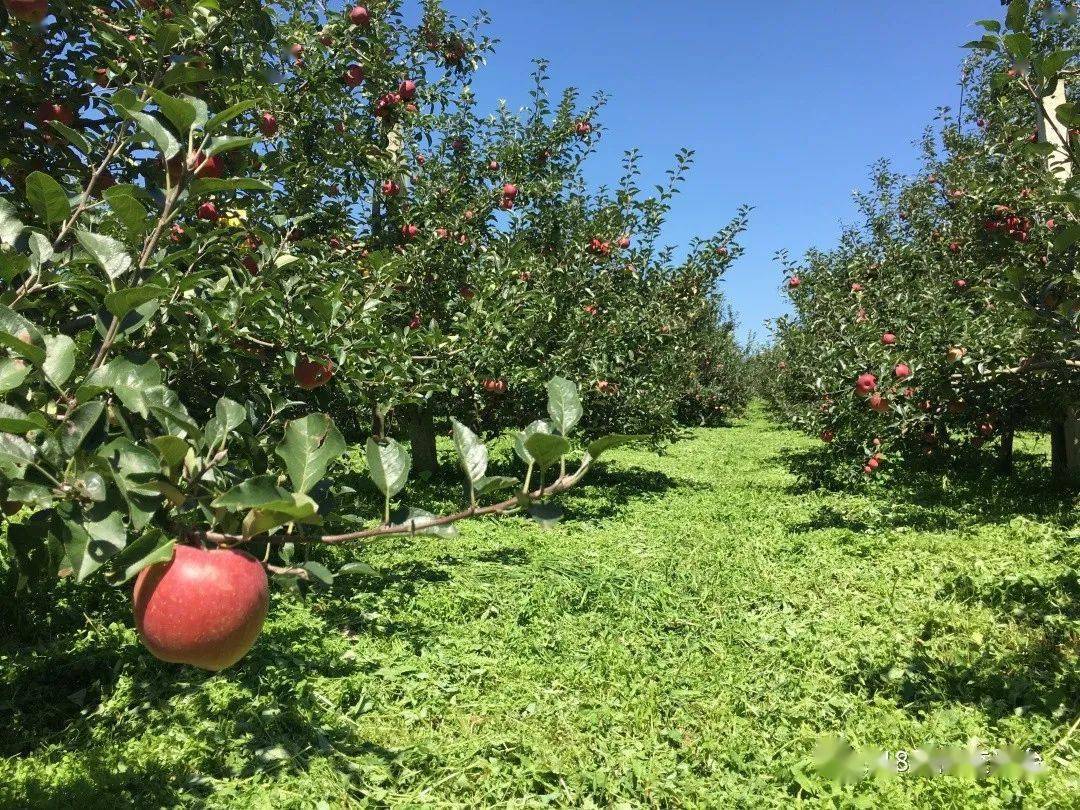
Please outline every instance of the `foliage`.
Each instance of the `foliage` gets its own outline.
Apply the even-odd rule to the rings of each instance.
[[[983,21],[987,34],[963,70],[970,105],[960,114],[939,116],[941,148],[929,130],[922,144],[926,168],[914,179],[901,178],[882,163],[874,169],[874,190],[858,195],[864,225],[845,232],[836,250],[810,252],[801,264],[784,259],[794,315],[776,322],[776,347],[768,354],[773,380],[763,379],[775,405],[798,425],[818,436],[848,462],[849,477],[918,457],[945,458],[1001,438],[1006,458],[1014,430],[1062,419],[1076,397],[1080,360],[1080,280],[1075,239],[1079,179],[1075,175],[1064,185],[1047,168],[1047,154],[1075,162],[1077,142],[1070,139],[1068,156],[1036,138],[1033,108],[1076,66],[1075,10],[1014,2],[1005,30],[998,21]],[[1057,111],[1057,127],[1072,126],[1071,102]]]
[[[32,617],[16,641],[0,645],[0,755],[7,756],[0,806],[36,807],[55,795],[80,806],[297,807],[327,805],[659,805],[790,806],[793,801],[880,807],[1068,807],[1078,775],[1079,739],[1069,732],[1077,714],[1076,504],[1044,490],[1045,445],[1022,452],[1015,484],[957,475],[843,495],[797,488],[783,461],[813,449],[812,442],[756,418],[731,430],[701,431],[660,458],[643,450],[623,450],[586,486],[567,495],[575,517],[549,533],[524,520],[464,523],[457,537],[418,537],[415,542],[372,541],[367,557],[374,570],[343,577],[300,602],[275,593],[270,622],[248,665],[214,678],[170,667],[139,653],[122,595],[61,583],[54,597],[24,609]],[[911,749],[930,744],[1032,747],[1052,763],[1040,782],[903,777],[834,789],[812,770],[814,746],[822,734],[844,734],[856,744]],[[489,466],[499,472],[515,464],[508,444],[493,446]],[[446,490],[435,482],[418,493],[433,504]],[[379,517],[373,498],[366,516]]]

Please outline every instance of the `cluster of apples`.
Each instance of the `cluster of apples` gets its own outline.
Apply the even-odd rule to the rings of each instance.
[[[485,379],[482,383],[482,387],[484,391],[490,394],[505,394],[508,390],[508,385],[506,381],[502,379]]]

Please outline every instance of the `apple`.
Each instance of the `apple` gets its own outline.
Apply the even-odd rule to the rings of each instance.
[[[295,43],[291,45],[289,52],[292,56],[297,59],[301,59],[305,49],[303,45],[299,43]]]
[[[475,292],[471,286],[467,285],[461,285],[459,288],[459,293],[464,300],[468,301],[472,300],[475,296]]]
[[[512,210],[515,204],[513,199],[507,197],[503,197],[499,203],[499,207],[503,210]]]
[[[364,81],[365,73],[362,67],[356,64],[353,64],[348,66],[342,75],[342,82],[350,88],[354,88],[358,86]]]
[[[196,178],[220,178],[224,172],[225,166],[223,159],[219,156],[215,155],[209,157],[205,156],[203,152],[199,151],[189,158],[189,168],[193,170]]]
[[[394,180],[384,180],[381,185],[381,190],[384,196],[390,197],[394,197],[398,195],[400,191],[400,187]]]
[[[995,431],[995,427],[993,423],[986,422],[979,425],[979,431],[981,435],[985,438],[989,438]]]
[[[55,120],[70,127],[74,121],[74,116],[71,110],[64,105],[59,103],[46,101],[38,105],[35,112],[35,117],[39,124],[43,127],[47,125],[49,121]]]
[[[954,282],[954,287],[959,290],[967,289],[968,283],[965,279],[956,279]]]
[[[864,373],[857,378],[856,386],[855,390],[858,395],[863,397],[867,396],[876,390],[877,383],[877,379],[875,375],[871,373]]]
[[[869,397],[869,404],[872,410],[878,413],[885,413],[889,411],[890,407],[889,401],[884,397],[876,393]]]
[[[94,82],[98,87],[105,88],[109,85],[110,78],[108,68],[95,68],[93,73],[94,77]]]
[[[897,339],[894,333],[887,332],[882,335],[881,341],[884,345],[888,345],[890,346],[896,344]]]
[[[575,131],[578,136],[585,138],[589,136],[592,132],[593,128],[590,121],[584,120],[576,123],[575,127]]]
[[[631,238],[627,235],[622,235],[617,242],[618,247],[624,250],[629,248],[631,244]]]
[[[328,47],[332,46],[334,43],[332,32],[328,29],[324,29],[319,35],[318,40],[323,46]]]
[[[259,275],[259,270],[260,270],[258,262],[254,257],[249,255],[244,257],[241,262],[243,267],[253,276]]]
[[[279,127],[277,118],[271,112],[263,112],[260,117],[259,122],[259,128],[264,137],[268,138],[273,137],[277,134]]]
[[[899,379],[905,379],[911,376],[912,372],[909,366],[905,363],[898,363],[894,369],[894,376]]]
[[[413,314],[408,327],[411,329],[418,329],[422,325],[421,314],[417,312]]]
[[[269,593],[267,576],[261,562],[246,552],[234,549],[205,550],[177,544],[172,560],[152,565],[140,572],[134,587],[133,600],[136,626],[141,642],[158,659],[172,663],[186,664],[216,672],[235,664],[250,650],[262,629],[268,609]]]
[[[452,150],[456,152],[463,152],[466,148],[466,144],[464,140],[459,138],[452,140],[451,145]]]
[[[725,247],[716,247],[716,253],[718,256],[725,257],[728,255],[728,249]]]
[[[332,378],[334,374],[334,363],[325,357],[322,361],[313,360],[305,356],[299,356],[294,367],[294,377],[299,387],[307,391],[311,391],[326,385]]]
[[[794,276],[788,280],[788,288],[794,290],[801,286],[801,278],[797,276]]]
[[[403,101],[411,101],[416,98],[417,90],[416,82],[411,80],[405,79],[399,85],[398,90],[398,94]]]
[[[872,470],[876,470],[880,467],[880,462],[877,457],[871,457],[867,462],[866,466]]]
[[[513,201],[517,198],[519,191],[518,187],[512,183],[506,183],[503,188],[503,197]]]
[[[606,380],[600,380],[596,383],[596,387],[599,393],[606,395],[617,395],[619,392],[619,385]]]
[[[595,316],[599,314],[599,309],[595,304],[591,304],[583,306],[583,311],[590,315]]]
[[[824,430],[820,435],[821,440],[823,443],[830,444],[834,441],[835,437],[834,431],[830,430]]]
[[[489,171],[493,172],[497,172],[501,166],[497,161],[493,160],[489,162],[488,167]]]
[[[961,246],[959,242],[954,241],[949,244],[949,250],[954,253],[959,253],[961,249]]]
[[[402,236],[407,240],[412,240],[418,235],[420,230],[418,226],[414,224],[404,224],[401,229]]]
[[[212,202],[204,202],[198,207],[197,212],[198,218],[208,221],[215,222],[219,219],[220,215],[215,206]]]
[[[4,0],[4,4],[10,16],[28,24],[35,25],[40,24],[48,15],[48,0]]]
[[[950,347],[947,351],[947,358],[950,363],[957,363],[961,361],[966,354],[966,350],[962,347]]]
[[[350,23],[355,26],[366,27],[370,24],[370,14],[366,7],[357,5],[348,12],[348,18]]]
[[[376,102],[374,113],[377,117],[384,118],[389,116],[393,111],[393,107],[400,102],[400,97],[395,93],[387,93],[380,97]]]
[[[863,285],[860,283],[853,283],[851,286],[851,293],[857,293],[863,291]]]

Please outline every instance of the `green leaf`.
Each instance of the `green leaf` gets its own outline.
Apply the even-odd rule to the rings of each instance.
[[[52,508],[54,501],[53,493],[50,488],[40,484],[24,481],[17,481],[12,484],[8,491],[7,500],[23,504],[32,510],[37,511]]]
[[[370,474],[379,490],[388,498],[392,498],[403,489],[407,481],[411,467],[411,456],[400,444],[391,439],[381,445],[369,437],[365,447],[365,454]]]
[[[192,182],[190,190],[192,196],[199,197],[209,194],[240,190],[265,192],[273,190],[270,185],[262,181],[250,178],[197,178]]]
[[[156,118],[152,115],[142,111],[142,105],[132,92],[119,91],[112,96],[114,105],[122,115],[135,122],[142,131],[151,138],[160,150],[166,160],[173,158],[180,152],[180,144],[176,137]]]
[[[69,457],[74,455],[98,422],[104,411],[104,403],[99,400],[93,400],[82,405],[75,409],[61,425],[59,429],[59,439],[62,450]]]
[[[8,433],[0,433],[0,461],[20,469],[24,467],[35,458],[36,452],[34,446],[21,437]]]
[[[127,545],[112,561],[113,575],[109,578],[117,585],[128,581],[146,568],[154,564],[168,562],[174,557],[175,540],[170,539],[158,529],[151,529],[134,542]]]
[[[31,367],[24,360],[12,358],[0,359],[0,393],[5,393],[19,387],[31,371]]]
[[[569,442],[561,436],[541,433],[537,433],[526,439],[525,448],[534,460],[536,465],[542,469],[546,469],[556,463],[572,449]]]
[[[261,139],[254,137],[232,136],[224,136],[211,139],[205,151],[206,156],[212,156],[221,153],[246,147],[258,142]]]
[[[291,523],[318,523],[318,504],[311,498],[305,494],[288,493],[285,498],[269,502],[251,510],[244,519],[242,531],[245,538],[252,538]]]
[[[211,117],[206,123],[204,128],[206,132],[211,133],[223,124],[251,109],[257,104],[254,100],[246,100],[237,103]]]
[[[54,336],[46,336],[44,340],[46,348],[46,356],[42,367],[46,376],[59,390],[69,378],[74,369],[76,357],[76,347],[74,341],[66,335],[61,334]]]
[[[46,356],[44,338],[40,332],[35,326],[20,315],[7,307],[0,306],[0,343],[38,366],[44,363]]]
[[[124,406],[145,418],[149,415],[151,401],[159,401],[162,376],[160,367],[153,361],[136,362],[120,356],[92,373],[87,379],[79,392],[79,399],[85,401],[88,391],[92,397],[96,391],[111,390],[119,397]]]
[[[80,496],[94,502],[104,502],[107,498],[107,491],[104,479],[99,473],[92,471],[86,471],[73,480],[73,485]]]
[[[564,436],[568,434],[578,422],[583,415],[583,411],[577,385],[570,381],[560,377],[555,377],[547,384],[548,400],[548,412],[554,428]]]
[[[1053,242],[1055,251],[1059,252],[1063,252],[1075,244],[1080,243],[1080,223],[1073,222],[1065,225],[1061,230],[1054,238]]]
[[[214,71],[209,69],[193,67],[185,64],[176,64],[165,73],[161,83],[164,88],[168,88],[186,84],[207,82],[219,75]]]
[[[1002,41],[1009,55],[1019,62],[1026,62],[1031,58],[1033,46],[1030,36],[1025,33],[1011,33],[1003,36]]]
[[[116,239],[100,234],[92,233],[83,229],[78,229],[75,233],[77,239],[83,247],[103,269],[109,278],[115,280],[132,268],[133,262],[124,245]]]
[[[337,576],[346,575],[352,575],[376,578],[381,578],[382,576],[378,571],[368,564],[361,562],[351,562],[340,567],[337,572]]]
[[[457,420],[451,419],[454,443],[459,456],[460,466],[472,484],[484,477],[488,463],[488,449],[475,433]]]
[[[158,460],[153,453],[125,438],[119,438],[114,440],[100,449],[97,454],[109,462],[109,468],[115,483],[128,506],[132,526],[135,531],[142,531],[160,506],[161,494],[147,484],[159,470]]]
[[[151,98],[162,113],[172,124],[181,138],[186,138],[196,118],[196,109],[191,103],[167,94],[160,90],[144,87],[148,92]]]
[[[10,248],[16,243],[26,227],[18,218],[16,208],[7,200],[0,197],[0,244]]]
[[[408,527],[408,531],[413,534],[437,536],[446,538],[455,537],[460,533],[453,524],[441,525],[433,525],[439,516],[421,509],[402,507],[395,509],[391,516],[390,525],[397,527]]]
[[[118,317],[122,317],[138,307],[150,301],[162,300],[168,297],[169,291],[161,287],[152,285],[139,286],[120,289],[105,295],[105,303],[107,310]]]
[[[82,152],[85,155],[90,155],[91,151],[91,147],[82,134],[57,120],[49,120],[49,126]]]
[[[587,450],[588,455],[594,460],[599,459],[602,454],[610,450],[636,442],[644,440],[648,437],[641,435],[614,434],[605,436],[590,443]]]
[[[125,185],[117,185],[105,190],[103,196],[131,238],[135,238],[143,234],[149,226],[148,211],[131,190],[133,187]]]
[[[1006,17],[1006,26],[1012,31],[1018,32],[1027,30],[1027,22],[1029,10],[1029,4],[1028,0],[1011,0]]]
[[[26,194],[27,200],[37,215],[43,218],[48,225],[64,221],[71,213],[70,203],[67,194],[57,181],[48,175],[38,171],[34,171],[26,179]]]
[[[75,518],[62,518],[63,533],[62,538],[68,561],[75,573],[77,582],[82,582],[110,559],[117,556],[127,544],[127,531],[120,512],[112,512],[101,520],[91,521],[77,509]]]
[[[486,476],[475,482],[475,489],[478,494],[490,494],[516,487],[520,482],[519,478],[499,476]]]
[[[177,436],[167,435],[153,438],[150,442],[166,466],[170,468],[177,466],[184,460],[191,447],[186,440]]]
[[[0,432],[24,435],[33,430],[41,429],[41,425],[37,422],[28,418],[24,412],[18,408],[4,403],[0,403]]]
[[[242,405],[226,397],[221,397],[215,405],[215,416],[224,426],[226,431],[230,432],[234,430],[244,423],[247,419],[247,411]]]
[[[57,573],[63,556],[63,548],[59,541],[59,521],[54,511],[44,511],[34,515],[22,524],[7,524],[7,539],[13,551],[19,572],[25,578],[32,581],[41,579],[48,575],[53,577]]]
[[[309,573],[314,580],[328,586],[332,586],[334,579],[334,574],[324,565],[318,562],[308,560],[301,567]]]
[[[292,421],[287,426],[284,439],[275,452],[283,460],[295,490],[302,493],[309,492],[324,476],[329,465],[344,453],[346,446],[344,439],[331,418],[323,414],[313,414],[301,419]]]
[[[276,484],[276,476],[266,475],[252,478],[236,485],[211,503],[212,508],[221,508],[233,511],[256,508],[277,501],[281,501],[289,498],[290,493]]]
[[[533,435],[539,433],[550,434],[550,426],[544,421],[540,420],[536,420],[524,429],[516,434],[514,448],[516,455],[526,464],[531,464],[534,460],[526,447],[527,440]]]

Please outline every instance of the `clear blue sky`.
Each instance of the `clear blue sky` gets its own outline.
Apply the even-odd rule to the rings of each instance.
[[[727,0],[548,0],[542,3],[523,0],[447,0],[447,9],[466,16],[484,7],[495,18],[490,33],[501,41],[491,62],[478,73],[474,86],[484,108],[505,97],[513,106],[525,104],[532,57],[550,59],[553,91],[572,84],[588,95],[600,88],[612,97],[602,119],[608,131],[589,169],[598,184],[617,181],[622,151],[634,145],[642,147],[647,179],[661,182],[676,150],[686,145],[697,152],[696,166],[674,208],[666,241],[682,245],[694,234],[712,234],[744,202],[756,207],[744,242],[748,250],[723,284],[739,316],[742,334],[764,333],[763,322],[786,310],[773,253],[785,247],[798,256],[808,247],[834,244],[842,223],[854,220],[851,191],[867,185],[868,168],[879,156],[891,159],[900,171],[915,169],[918,154],[913,145],[940,105],[957,106],[961,44],[976,38],[975,19],[1002,16],[999,0],[762,0],[744,3]]]

